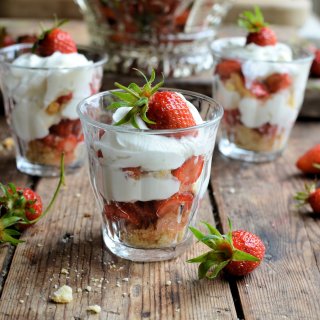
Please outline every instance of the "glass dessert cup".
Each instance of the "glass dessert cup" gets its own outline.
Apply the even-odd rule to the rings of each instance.
[[[231,158],[254,162],[272,161],[283,153],[302,104],[312,58],[312,54],[298,47],[291,47],[293,57],[292,61],[269,61],[239,58],[239,52],[236,57],[232,50],[221,52],[226,41],[232,41],[244,46],[245,38],[218,39],[212,44],[213,55],[216,63],[213,87],[213,95],[224,107],[224,116],[222,122],[222,132],[219,144],[219,149],[222,154]],[[225,72],[219,73],[219,68]]]
[[[215,36],[217,28],[231,5],[232,0],[166,0],[162,1],[154,0],[126,0],[122,1],[112,0],[76,0],[87,24],[89,32],[92,37],[93,44],[103,46],[106,50],[110,58],[106,65],[106,70],[117,73],[132,74],[132,68],[137,68],[145,73],[149,73],[153,68],[158,74],[162,73],[167,77],[186,77],[212,68],[213,61],[209,46]]]
[[[127,127],[111,125],[113,112],[104,107],[117,100],[110,90],[85,99],[77,106],[82,124],[89,157],[90,178],[99,209],[102,213],[103,219],[102,227],[104,242],[111,252],[120,257],[135,261],[156,261],[172,259],[183,253],[193,240],[187,226],[194,225],[200,201],[204,194],[210,178],[212,153],[219,123],[223,113],[222,107],[212,99],[203,95],[188,91],[171,89],[162,90],[179,92],[197,108],[205,122],[189,128],[170,130],[140,130]]]
[[[17,167],[20,171],[31,175],[42,176],[59,176],[61,152],[65,153],[65,163],[66,173],[71,172],[82,165],[86,159],[84,141],[81,125],[76,109],[77,104],[85,98],[99,91],[101,85],[103,73],[103,65],[106,61],[105,55],[93,49],[85,47],[79,47],[79,53],[83,55],[93,63],[77,67],[74,62],[71,67],[35,67],[15,65],[14,60],[26,53],[31,53],[32,44],[21,44],[8,47],[0,50],[0,66],[1,72],[0,77],[1,87],[4,99],[5,113],[15,141]]]

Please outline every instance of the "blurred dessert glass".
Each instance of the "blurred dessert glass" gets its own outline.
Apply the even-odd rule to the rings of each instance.
[[[255,162],[269,161],[273,160],[283,152],[303,101],[305,89],[313,56],[310,52],[298,47],[291,47],[283,43],[272,46],[258,46],[254,44],[246,45],[246,38],[227,38],[217,40],[212,44],[213,56],[216,61],[213,88],[213,95],[223,106],[225,111],[222,123],[222,134],[219,144],[219,150],[225,155],[232,158]]]
[[[233,0],[147,0],[125,0],[121,1],[115,0],[76,0],[87,24],[93,44],[104,47],[110,57],[106,65],[106,69],[114,72],[127,74],[132,72],[133,66],[148,74],[154,68],[158,73],[162,72],[166,77],[183,77],[198,73],[211,68],[213,63],[209,47],[215,35],[217,29],[228,10]]]
[[[222,107],[209,97],[188,91],[169,89],[160,89],[166,91],[174,91],[182,94],[186,100],[193,104],[194,112],[200,120],[196,126],[181,129],[149,130],[112,125],[115,111],[108,111],[105,107],[118,100],[110,91],[101,93],[86,99],[80,103],[78,109],[84,132],[89,157],[91,181],[98,205],[103,217],[103,235],[106,246],[115,254],[123,258],[136,261],[153,261],[170,259],[182,254],[191,243],[192,239],[188,226],[194,224],[201,199],[207,188],[211,171],[211,160],[218,126],[223,113]]]
[[[106,61],[105,55],[89,48],[80,47],[78,53],[64,54],[57,52],[50,56],[43,58],[31,53],[32,44],[17,44],[0,50],[0,81],[4,100],[6,117],[12,131],[16,147],[16,163],[19,170],[30,175],[47,176],[54,176],[59,175],[59,170],[61,153],[64,152],[66,171],[70,172],[82,165],[85,159],[85,151],[80,120],[76,110],[77,104],[83,99],[99,91],[103,74],[103,65]]]

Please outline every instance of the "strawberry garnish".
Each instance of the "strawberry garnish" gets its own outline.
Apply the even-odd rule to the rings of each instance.
[[[147,125],[152,129],[170,129],[187,128],[196,125],[196,123],[190,110],[185,99],[184,100],[181,96],[174,92],[169,92],[164,91],[160,92],[156,92],[151,98],[148,105],[147,115],[149,119],[156,123]]]
[[[320,214],[320,188],[316,188],[316,184],[314,183],[309,185],[305,185],[305,191],[303,192],[298,192],[294,197],[298,202],[298,207],[302,206],[306,204],[310,205],[314,213]]]
[[[2,192],[2,196],[0,198],[0,242],[8,242],[15,245],[19,243],[24,242],[16,238],[20,235],[20,230],[24,230],[44,217],[50,210],[56,199],[61,187],[64,182],[64,157],[62,154],[61,159],[61,169],[59,183],[47,208],[43,211],[42,201],[39,195],[34,191],[29,188],[16,187],[12,182],[7,185],[0,184],[0,188]]]
[[[7,31],[5,27],[1,26],[0,27],[0,48],[8,46],[15,44],[15,40],[14,39]]]
[[[58,28],[67,21],[64,20],[63,21],[56,23],[54,27],[48,30],[44,30],[37,40],[34,44],[33,48],[33,52],[34,52],[40,56],[45,57],[49,56],[58,51],[65,54],[77,52],[77,47],[74,41],[68,32],[62,30],[62,29]]]
[[[310,73],[311,76],[316,78],[320,77],[320,49],[316,49],[314,53],[315,56],[311,66]]]
[[[275,45],[277,42],[277,38],[273,30],[269,28],[267,23],[265,23],[264,18],[260,9],[256,5],[254,12],[249,11],[245,11],[240,17],[238,21],[238,24],[248,30],[248,36],[247,34],[246,44],[253,43],[260,46],[266,46]]]
[[[208,223],[204,223],[208,230],[209,231],[207,235],[204,234],[196,228],[190,227],[190,229],[196,238],[209,247],[212,250],[186,262],[195,263],[200,263],[198,271],[198,275],[200,279],[205,277],[212,279],[216,277],[223,268],[228,274],[236,276],[243,276],[253,271],[261,262],[265,253],[265,246],[259,237],[247,231],[242,230],[232,231],[232,227],[229,219],[229,226],[230,230],[227,235],[222,235],[217,229]]]
[[[202,156],[192,156],[192,157],[186,160],[182,165],[182,166],[176,169],[171,172],[173,176],[174,176],[184,185],[189,185],[195,183],[201,174],[203,168],[204,162],[204,160]]]
[[[119,121],[113,124],[117,126],[129,123],[134,127],[138,129],[137,117],[140,117],[150,129],[171,129],[184,128],[196,125],[194,119],[186,101],[181,95],[171,91],[166,91],[156,92],[162,86],[163,81],[157,84],[153,87],[152,84],[155,79],[155,73],[153,69],[149,81],[144,74],[138,70],[146,81],[145,85],[141,87],[134,83],[132,83],[127,87],[117,83],[114,85],[124,91],[114,91],[111,93],[121,101],[116,101],[110,104],[107,109],[111,110],[123,107],[130,107],[130,111]]]
[[[320,144],[318,144],[313,147],[307,151],[297,160],[296,165],[298,169],[307,174],[320,174]]]

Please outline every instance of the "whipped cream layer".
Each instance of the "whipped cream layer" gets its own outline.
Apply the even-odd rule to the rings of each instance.
[[[287,88],[270,95],[267,99],[260,99],[245,95],[237,88],[226,84],[222,80],[217,77],[217,98],[222,104],[225,109],[239,109],[241,122],[248,128],[257,128],[267,123],[285,128],[291,128],[298,114],[301,105],[303,101],[305,87],[309,71],[305,63],[294,62],[293,56],[291,48],[287,44],[279,43],[274,46],[266,46],[262,47],[254,44],[245,45],[245,38],[231,38],[218,40],[218,47],[222,57],[226,57],[232,59],[239,59],[246,89],[249,91],[254,81],[259,81],[263,82],[268,76],[278,73],[283,74],[288,74],[292,80],[292,84]]]
[[[102,158],[99,158],[100,168],[99,176],[101,176],[100,188],[106,200],[129,202],[139,201],[162,200],[170,197],[179,191],[180,185],[180,181],[171,174],[171,170],[177,169],[188,159],[193,156],[204,155],[208,153],[212,147],[209,140],[209,137],[205,136],[204,130],[198,130],[198,135],[185,135],[178,139],[173,137],[158,134],[138,133],[126,133],[110,131],[104,133],[100,140],[95,143],[94,149],[102,151]],[[141,171],[146,172],[136,180],[121,169],[130,167],[139,167]],[[189,102],[187,103],[197,125],[203,122],[200,115],[195,107]],[[119,120],[131,108],[119,108],[113,116],[115,122]],[[148,130],[144,123],[142,128]],[[206,178],[201,174],[201,180]],[[142,123],[137,119],[138,125]],[[127,127],[132,127],[128,123]]]
[[[34,54],[28,53],[22,55],[12,62],[6,83],[10,94],[13,98],[15,105],[12,112],[12,124],[17,135],[24,140],[31,140],[46,137],[49,133],[49,129],[52,125],[60,122],[62,118],[77,119],[76,107],[78,102],[91,94],[90,84],[93,76],[92,61],[89,61],[84,55],[77,53],[64,54],[56,52],[48,57],[40,57]],[[46,110],[50,104],[60,97],[68,94],[72,92],[72,99],[66,103],[64,107],[55,114],[49,114]]]

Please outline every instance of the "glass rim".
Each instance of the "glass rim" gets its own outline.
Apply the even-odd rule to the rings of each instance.
[[[108,94],[113,94],[111,92],[124,91],[120,89],[109,90],[101,92],[86,98],[81,101],[77,106],[77,112],[81,120],[91,125],[100,129],[117,132],[128,133],[154,135],[170,134],[174,134],[184,132],[188,132],[212,126],[219,122],[223,116],[224,110],[220,103],[212,98],[197,92],[181,89],[161,87],[158,91],[166,91],[177,92],[183,94],[194,96],[201,99],[205,100],[213,104],[217,109],[216,115],[213,119],[188,128],[170,129],[163,129],[151,130],[131,128],[126,127],[122,126],[116,126],[100,122],[93,119],[85,114],[82,109],[85,104],[93,100],[98,99]]]
[[[285,44],[291,48],[295,48],[301,50],[301,51],[304,55],[303,57],[297,58],[293,58],[292,60],[288,61],[263,60],[255,58],[247,58],[233,57],[222,53],[221,51],[214,48],[214,45],[218,43],[228,39],[231,40],[244,40],[247,38],[243,37],[224,37],[215,40],[211,43],[210,47],[212,54],[216,57],[221,59],[226,58],[233,59],[241,61],[247,61],[260,62],[271,63],[269,64],[276,63],[287,64],[302,63],[311,61],[314,57],[314,54],[305,48],[300,45],[296,44],[291,44],[287,42],[278,42],[284,44]]]
[[[84,51],[89,52],[87,53],[98,54],[100,59],[92,64],[79,66],[69,67],[36,67],[20,66],[14,65],[10,62],[6,61],[5,54],[14,50],[18,51],[19,50],[32,48],[33,44],[28,44],[30,43],[25,44],[16,44],[2,48],[0,50],[0,64],[4,64],[12,68],[24,70],[41,70],[45,71],[52,70],[57,70],[61,71],[66,70],[72,70],[88,68],[97,67],[102,65],[106,63],[109,56],[99,48],[92,47],[84,45],[77,45],[77,48]]]

